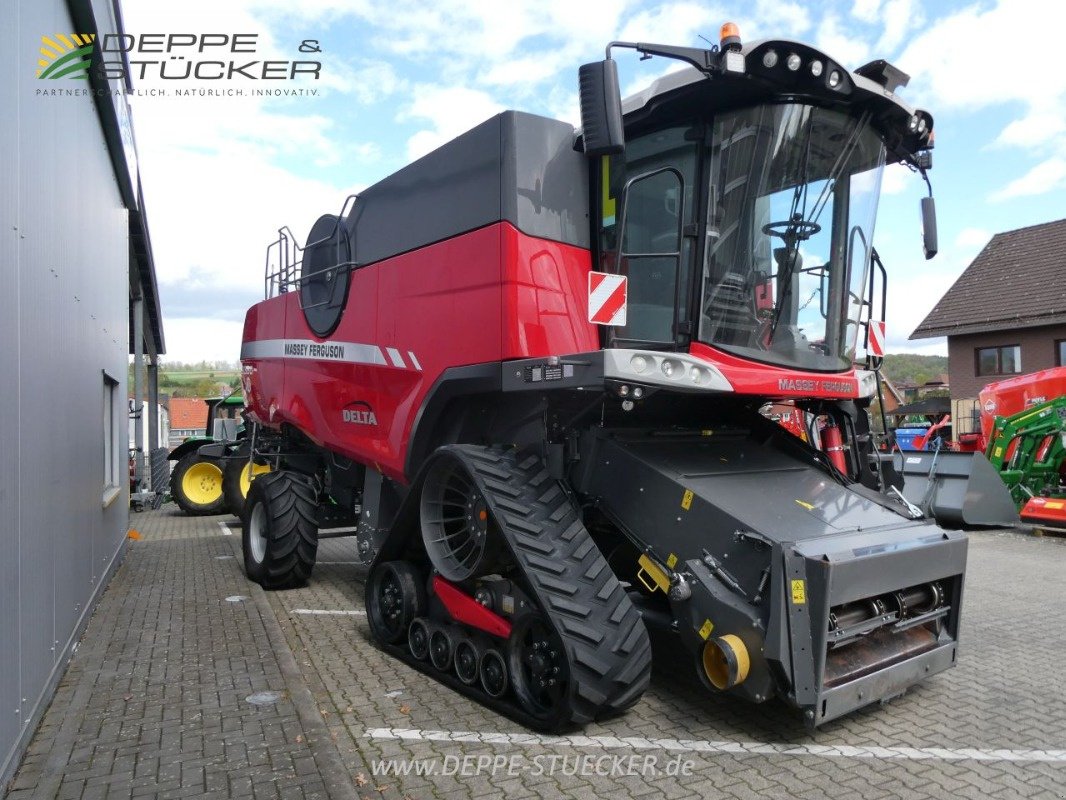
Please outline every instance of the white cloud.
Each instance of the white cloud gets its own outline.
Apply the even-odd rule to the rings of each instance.
[[[958,250],[974,254],[974,255],[984,247],[992,237],[992,233],[984,229],[976,228],[964,228],[958,234],[955,239],[955,245]]]
[[[894,195],[903,193],[910,188],[915,177],[907,167],[899,163],[887,165],[884,171],[881,186],[881,195]]]
[[[431,127],[414,134],[407,143],[407,155],[412,161],[503,110],[502,106],[485,92],[462,87],[443,87],[422,84],[414,87],[412,104],[400,114],[400,119],[427,119]]]
[[[826,16],[819,26],[815,40],[816,46],[833,59],[839,62],[847,68],[854,68],[870,61],[870,45],[856,35],[855,31],[842,29],[837,19],[832,16]]]
[[[876,51],[884,57],[889,54],[894,53],[903,42],[907,33],[921,26],[925,17],[920,8],[911,0],[889,0],[884,5],[880,18],[883,25],[883,33],[876,46]]]
[[[713,7],[691,2],[674,2],[659,7],[654,10],[642,11],[630,17],[617,37],[621,40],[696,46],[697,37],[701,34],[716,42],[719,27],[725,20],[723,14]]]
[[[879,13],[881,0],[855,0],[851,11],[851,15],[864,22],[871,24],[879,22]]]
[[[1008,124],[996,139],[996,145],[1030,148],[1061,140],[1066,130],[1066,108],[1031,110],[1027,115]]]
[[[481,78],[482,82],[491,85],[524,86],[534,83],[538,83],[557,74],[565,66],[558,54],[549,54],[512,59],[495,65]]]
[[[754,34],[756,38],[783,37],[799,37],[807,33],[811,28],[813,15],[809,4],[796,3],[789,0],[758,0],[755,6],[753,19],[741,22],[741,32],[747,38],[752,38],[750,34]]]
[[[243,327],[243,323],[210,318],[170,318],[165,321],[167,352],[164,359],[171,362],[180,361],[188,363],[195,363],[203,360],[237,362],[239,359]]]
[[[1034,167],[1028,172],[992,194],[989,199],[993,202],[1001,202],[1013,198],[1038,195],[1044,194],[1055,189],[1066,187],[1066,160],[1058,157],[1048,159]]]
[[[1066,23],[1066,5],[1035,0],[1000,0],[992,7],[973,5],[930,24],[914,37],[899,58],[899,67],[916,77],[913,89],[933,107],[972,110],[1003,103],[1019,101],[1040,108],[1052,107],[1066,90],[1066,71],[1061,68],[1061,32]],[[1004,44],[1000,57],[988,47],[990,42],[1003,42],[1009,31],[1017,32],[1018,43]],[[1018,56],[1024,50],[1023,61],[1011,62],[1011,55]]]
[[[919,352],[931,346],[926,340],[909,341],[909,337],[957,278],[964,266],[954,259],[942,263],[926,262],[924,268],[905,274],[901,272],[892,272],[888,290],[886,337],[888,352]]]

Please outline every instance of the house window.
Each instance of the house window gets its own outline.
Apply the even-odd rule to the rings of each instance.
[[[105,372],[103,376],[102,411],[103,434],[102,438],[103,452],[103,494],[105,505],[113,500],[121,485],[119,475],[121,460],[118,434],[120,430],[118,419],[118,410],[125,407],[125,404],[119,405],[119,383]]]
[[[975,351],[976,371],[977,376],[1016,374],[1021,372],[1020,345],[1009,345],[999,347],[979,348]]]
[[[1066,340],[1059,340],[1055,342],[1056,352],[1056,366],[1066,366]]]

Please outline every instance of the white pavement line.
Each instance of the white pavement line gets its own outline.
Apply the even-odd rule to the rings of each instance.
[[[232,536],[232,531],[224,521],[218,521],[217,525],[219,525],[224,536]]]
[[[305,615],[347,616],[365,616],[366,612],[363,610],[341,610],[319,609],[301,609],[292,609],[290,614]]]
[[[588,747],[763,755],[809,756],[824,758],[849,758],[891,760],[993,761],[1066,763],[1066,750],[1027,750],[962,748],[958,749],[802,744],[780,744],[748,742],[709,741],[678,739],[652,739],[639,737],[583,736],[550,736],[530,733],[476,732],[406,729],[402,728],[370,728],[364,734],[365,738],[496,744],[530,747]]]

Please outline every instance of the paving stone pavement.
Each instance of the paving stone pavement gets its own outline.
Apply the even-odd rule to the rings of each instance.
[[[869,708],[807,733],[796,713],[774,701],[758,707],[703,691],[685,657],[669,641],[655,640],[656,668],[648,693],[628,714],[564,737],[536,736],[379,652],[370,640],[362,602],[362,576],[352,539],[323,540],[313,580],[306,588],[267,594],[243,579],[239,557],[239,522],[230,518],[186,518],[166,507],[131,518],[143,534],[109,588],[11,787],[10,798],[185,797],[574,798],[997,798],[1066,798],[1066,705],[1060,667],[1066,653],[1063,579],[1066,540],[1001,533],[972,534],[958,667],[933,678],[883,707]],[[417,760],[414,766],[437,774],[379,775],[390,759]],[[255,707],[243,698],[264,689],[283,693],[277,704]],[[249,599],[229,604],[224,598],[240,594]],[[219,522],[228,522],[234,535],[227,538]]]

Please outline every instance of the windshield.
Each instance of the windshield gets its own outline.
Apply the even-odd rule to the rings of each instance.
[[[706,243],[702,273],[699,339],[746,358],[811,370],[840,371],[852,366],[872,244],[874,222],[884,160],[884,145],[866,118],[802,104],[765,105],[718,115],[713,127]]]

